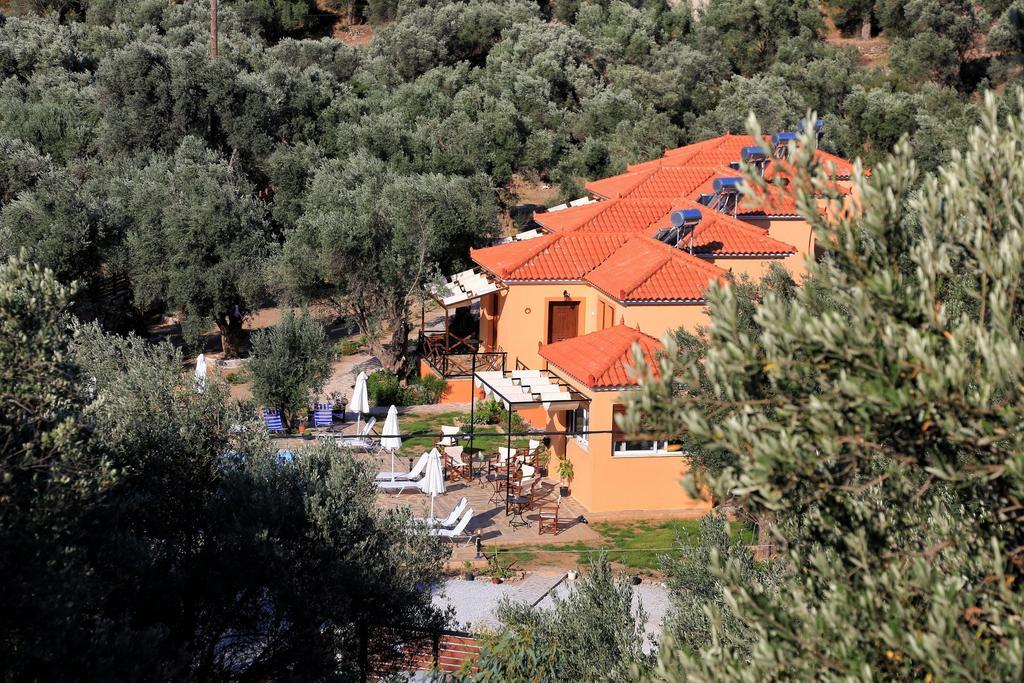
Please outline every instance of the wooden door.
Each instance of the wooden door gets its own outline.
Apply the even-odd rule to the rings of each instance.
[[[550,302],[548,316],[548,343],[560,341],[574,337],[578,335],[578,314],[580,302]]]

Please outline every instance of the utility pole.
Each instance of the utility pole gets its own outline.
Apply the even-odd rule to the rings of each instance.
[[[217,0],[210,0],[210,57],[211,61],[216,61],[218,53],[218,36],[217,13]]]

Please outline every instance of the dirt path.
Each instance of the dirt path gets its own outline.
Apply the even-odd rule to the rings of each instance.
[[[331,36],[340,41],[354,47],[364,46],[372,40],[374,35],[373,27],[366,24],[350,24],[347,14],[332,7],[324,0],[317,0],[317,8],[324,13],[333,15],[337,17],[331,30]]]
[[[890,41],[880,35],[866,40],[860,37],[844,37],[841,33],[828,13],[824,11],[823,16],[826,26],[826,42],[838,47],[852,47],[857,50],[862,64],[867,67],[881,67],[888,65]]]

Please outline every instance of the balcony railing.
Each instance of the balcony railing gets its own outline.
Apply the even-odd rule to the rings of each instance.
[[[453,333],[435,332],[427,332],[419,335],[419,354],[440,375],[445,378],[470,378],[474,371],[504,371],[506,367],[506,353],[502,351],[479,351],[479,340],[472,335],[461,337]]]

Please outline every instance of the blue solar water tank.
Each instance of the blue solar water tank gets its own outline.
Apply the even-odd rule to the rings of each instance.
[[[725,178],[716,178],[713,182],[713,189],[716,194],[723,194],[738,193],[740,184],[744,181],[739,177],[727,177]]]
[[[823,119],[815,119],[814,129],[816,134],[820,134],[823,128],[824,123]],[[801,119],[799,123],[799,128],[800,132],[806,131],[807,123],[806,119]]]
[[[760,146],[753,146],[742,147],[741,156],[742,160],[749,163],[766,160],[768,157]]]
[[[672,212],[670,217],[673,226],[680,227],[695,225],[701,221],[702,215],[700,209],[685,209]]]
[[[798,134],[793,132],[776,132],[771,139],[774,146],[784,145],[790,142],[794,142],[798,140]]]

